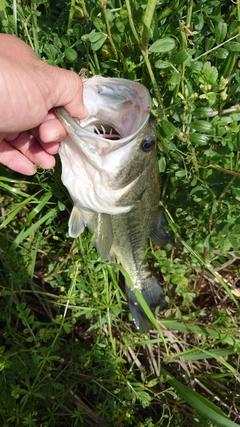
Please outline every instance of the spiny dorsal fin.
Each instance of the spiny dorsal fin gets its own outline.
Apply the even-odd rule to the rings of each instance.
[[[159,210],[154,222],[153,222],[149,236],[155,244],[161,247],[165,247],[167,243],[172,244],[170,245],[174,246],[174,236],[172,232],[168,230],[168,224],[163,213],[162,209],[159,209]]]

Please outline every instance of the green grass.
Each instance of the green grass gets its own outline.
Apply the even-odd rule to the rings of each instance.
[[[176,238],[176,248],[168,250],[155,248],[150,241],[146,254],[152,267],[163,282],[169,305],[165,313],[156,314],[155,330],[145,336],[137,333],[131,320],[122,285],[120,267],[101,261],[94,247],[94,239],[86,230],[77,241],[67,237],[67,223],[72,204],[60,178],[61,169],[59,160],[53,171],[39,170],[35,176],[27,179],[0,166],[0,199],[1,207],[0,240],[0,425],[5,427],[96,426],[176,427],[235,426],[240,424],[239,365],[239,311],[240,175],[239,160],[240,138],[240,76],[239,65],[240,39],[240,5],[234,2],[180,0],[172,3],[140,0],[130,1],[42,1],[28,2],[0,1],[1,31],[17,35],[28,43],[40,57],[52,64],[78,71],[86,67],[90,76],[97,73],[107,77],[122,77],[142,82],[150,91],[153,101],[153,113],[158,124],[159,169],[162,177],[162,203]]]

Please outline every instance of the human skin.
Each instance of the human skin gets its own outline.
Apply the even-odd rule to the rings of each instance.
[[[41,60],[37,56],[27,44],[12,35],[0,34],[0,156],[0,162],[13,170],[26,175],[34,175],[37,165],[47,169],[54,167],[55,163],[54,154],[58,153],[59,143],[66,137],[66,132],[54,114],[52,107],[63,106],[74,118],[83,119],[88,115],[82,99],[82,82],[79,76],[71,71],[52,66]]]

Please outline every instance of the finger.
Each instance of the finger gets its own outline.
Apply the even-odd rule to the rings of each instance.
[[[19,136],[19,132],[11,134],[5,134],[2,139],[5,139],[7,141],[11,141],[15,139]]]
[[[62,141],[67,135],[66,131],[65,130],[59,121],[56,117],[57,116],[52,116],[54,117],[49,118],[42,123],[39,127],[39,133],[40,141],[44,142],[45,143],[49,143],[57,141]],[[49,147],[49,144],[46,145],[46,151]]]
[[[4,140],[0,143],[0,163],[8,167],[14,171],[21,173],[25,175],[32,175],[36,173],[36,166],[27,158],[17,150],[10,145],[9,143]]]
[[[51,130],[51,124],[49,127],[49,133],[48,130],[48,126],[47,126],[45,131],[45,126],[40,125],[40,126],[31,130],[31,132],[35,138],[41,145],[46,152],[52,155],[56,154],[58,152],[60,144],[59,142],[51,142],[55,140],[59,141],[59,133],[56,134],[56,133]],[[61,133],[63,133],[63,140],[65,136],[65,130]],[[52,139],[52,135],[55,135],[55,139]]]
[[[23,132],[13,141],[11,141],[11,145],[21,152],[25,156],[34,164],[38,164],[44,168],[47,169],[54,167],[55,163],[55,158],[51,154],[47,153],[36,139],[31,135],[27,132]]]
[[[37,141],[39,142],[46,152],[52,155],[56,154],[58,152],[59,148],[59,142],[51,142],[46,145],[44,140],[43,142],[39,134],[39,127],[37,127],[33,129],[32,128],[31,132]],[[2,141],[4,139],[10,142],[16,139],[20,134],[19,133],[15,133],[13,134],[0,134],[0,141]],[[62,135],[63,133],[63,140],[66,134],[65,130],[63,129]],[[55,117],[53,113],[51,116],[55,119],[57,118]]]

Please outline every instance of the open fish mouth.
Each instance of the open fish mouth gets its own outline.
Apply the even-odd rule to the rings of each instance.
[[[145,87],[139,83],[119,78],[112,78],[108,79],[100,76],[95,76],[84,81],[83,100],[88,112],[88,116],[84,119],[80,121],[72,119],[61,107],[55,108],[55,112],[60,114],[60,120],[76,145],[86,157],[93,163],[92,153],[95,152],[95,158],[97,151],[101,157],[120,149],[131,143],[134,147],[134,141],[146,126],[150,118],[151,100],[149,93]],[[102,158],[97,164],[103,163]],[[130,153],[126,153],[128,159]]]
[[[83,82],[83,97],[84,103],[88,111],[88,116],[79,123],[81,128],[103,139],[114,141],[124,140],[136,136],[146,124],[149,119],[151,106],[151,99],[148,91],[139,83],[133,82],[128,80],[116,78],[107,79],[100,76],[95,76]]]
[[[113,140],[113,141],[121,139],[122,137],[118,132],[118,131],[111,126],[107,124],[99,124],[101,123],[94,125],[93,129],[95,134],[96,134],[101,137],[108,140]]]

